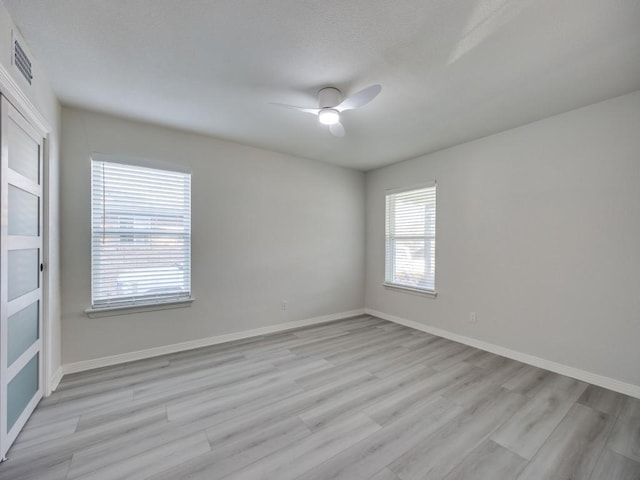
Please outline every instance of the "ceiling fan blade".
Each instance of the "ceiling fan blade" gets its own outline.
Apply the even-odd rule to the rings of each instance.
[[[345,130],[341,123],[339,122],[336,123],[329,126],[329,129],[332,135],[340,138],[345,136]]]
[[[373,100],[381,91],[382,87],[378,84],[372,85],[348,97],[335,108],[340,112],[361,107]]]
[[[270,102],[271,105],[274,105],[287,108],[293,109],[307,113],[317,115],[321,109],[317,109],[301,107],[286,104]]]

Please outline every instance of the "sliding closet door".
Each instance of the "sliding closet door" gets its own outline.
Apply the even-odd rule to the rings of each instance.
[[[42,137],[3,96],[1,100],[0,133],[1,157],[0,180],[1,197],[0,278],[0,457],[4,458],[6,453],[41,398],[43,389],[42,320],[42,262],[43,158]]]

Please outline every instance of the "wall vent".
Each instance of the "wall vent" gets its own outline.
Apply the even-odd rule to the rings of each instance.
[[[19,44],[18,40],[14,40],[14,63],[17,68],[23,75],[30,85],[32,82],[32,65],[30,60],[23,49]]]

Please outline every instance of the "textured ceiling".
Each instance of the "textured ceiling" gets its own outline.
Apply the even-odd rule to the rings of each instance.
[[[278,2],[259,0],[126,0],[3,0],[63,104],[73,105],[199,132],[234,141],[365,170],[395,162],[483,136],[640,88],[640,1],[632,0],[283,0]],[[346,137],[335,138],[310,115],[268,104],[274,102],[316,107],[316,91],[325,86],[337,86],[347,95],[376,82],[383,85],[382,93],[368,106],[342,114]]]

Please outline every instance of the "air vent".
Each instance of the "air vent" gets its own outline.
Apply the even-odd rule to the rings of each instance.
[[[31,62],[25,52],[22,48],[17,40],[14,40],[14,63],[17,68],[23,75],[30,85],[33,77],[32,74],[32,66]]]

